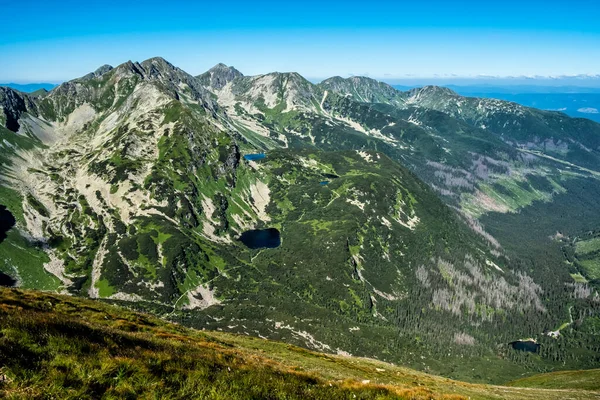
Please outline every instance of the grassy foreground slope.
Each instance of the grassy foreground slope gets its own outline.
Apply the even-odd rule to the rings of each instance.
[[[560,371],[551,373],[536,375],[530,377],[524,378],[508,383],[509,386],[533,388],[562,389],[579,389],[600,391],[600,369],[594,369],[592,370]]]
[[[334,356],[312,352],[281,343],[223,333],[200,332],[162,321],[156,318],[97,302],[54,294],[2,288],[0,292],[0,397],[33,399],[38,398],[84,399],[91,398],[126,398],[297,399],[346,399],[535,399],[585,399],[598,398],[599,392],[567,389],[555,390],[505,387],[468,384],[434,376],[368,359]]]

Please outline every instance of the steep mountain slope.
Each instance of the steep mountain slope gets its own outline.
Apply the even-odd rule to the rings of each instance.
[[[70,292],[99,297],[143,301],[180,308],[203,308],[223,301],[216,298],[213,286],[220,287],[222,298],[240,301],[252,281],[268,286],[274,282],[250,276],[240,280],[226,272],[249,264],[249,256],[255,269],[267,268],[271,260],[279,264],[309,263],[311,241],[316,247],[328,241],[328,249],[340,259],[325,258],[287,283],[307,305],[323,307],[335,302],[343,318],[356,319],[359,314],[378,315],[370,295],[396,300],[409,289],[405,275],[412,276],[412,268],[403,271],[393,265],[426,261],[438,251],[427,226],[443,226],[443,220],[453,221],[446,227],[430,230],[449,233],[461,224],[411,175],[378,153],[356,152],[338,155],[309,152],[272,152],[264,162],[241,162],[236,136],[222,129],[227,117],[216,113],[219,108],[193,78],[159,58],[140,63],[126,63],[114,69],[104,68],[84,78],[61,85],[20,118],[19,138],[25,133],[41,138],[45,145],[18,152],[19,162],[7,167],[6,184],[25,198],[19,227],[36,242],[45,243],[51,262],[45,265]],[[268,93],[236,90],[249,101],[273,105],[269,97],[281,93],[291,109],[310,109],[316,96],[311,85],[296,74],[276,74],[252,79],[252,84],[272,91]],[[282,229],[284,243],[278,255],[263,260],[235,240],[243,231],[268,224]],[[468,235],[454,246],[466,254],[484,246]],[[322,293],[331,287],[326,270],[343,281],[337,284],[339,293]],[[379,254],[359,250],[366,238],[376,244]],[[14,265],[5,272],[21,278],[28,266]],[[288,315],[293,315],[291,298],[283,302]],[[326,287],[311,287],[317,275]],[[439,208],[443,217],[426,217]],[[273,279],[288,279],[272,270]],[[386,187],[387,193],[374,191],[377,186]],[[304,200],[307,193],[315,192],[311,201]],[[361,265],[375,263],[369,271]],[[324,180],[332,180],[328,186],[318,183]],[[278,183],[275,177],[287,177]],[[413,252],[419,246],[423,254]]]
[[[600,223],[597,213],[588,213],[584,219],[581,214],[594,205],[595,193],[600,189],[599,156],[600,125],[588,120],[570,118],[561,113],[538,110],[499,100],[461,97],[449,89],[430,86],[405,92],[398,92],[391,98],[389,88],[384,88],[370,97],[381,103],[371,106],[389,116],[413,123],[427,130],[432,137],[444,139],[443,148],[447,156],[436,159],[434,153],[422,155],[427,161],[406,164],[443,196],[447,203],[456,206],[470,218],[476,218],[505,246],[518,254],[544,260],[541,265],[552,262],[557,269],[563,261],[559,245],[548,238],[557,232],[570,237],[576,237],[591,229],[596,229]],[[330,89],[347,96],[353,93],[352,84],[357,79],[351,78]],[[547,224],[534,223],[541,217],[548,220]],[[565,217],[565,212],[571,213],[573,217]],[[571,273],[583,272],[570,268]],[[514,215],[520,211],[526,216]],[[376,87],[368,83],[367,88]],[[328,85],[327,80],[320,85]]]
[[[61,85],[40,102],[39,111],[34,109],[21,119],[20,136],[27,132],[41,139],[45,146],[19,152],[20,162],[12,165],[4,177],[10,187],[20,193],[24,200],[22,228],[33,240],[45,243],[52,261],[45,268],[58,277],[70,290],[95,297],[112,291],[108,282],[113,280],[133,288],[136,295],[166,301],[178,293],[179,279],[185,279],[186,273],[178,277],[175,265],[182,263],[188,253],[198,257],[194,242],[184,235],[164,234],[154,244],[151,234],[160,234],[150,223],[142,223],[138,235],[153,255],[150,260],[130,269],[125,256],[120,256],[119,246],[127,247],[118,240],[136,232],[129,225],[133,219],[164,221],[177,232],[180,223],[184,226],[199,225],[186,196],[194,194],[195,207],[201,210],[201,199],[197,195],[199,180],[196,176],[202,169],[205,178],[225,181],[232,180],[231,171],[239,159],[236,146],[231,143],[231,138],[221,132],[217,122],[210,117],[216,108],[209,95],[194,78],[160,59],[152,59],[141,64],[129,62],[111,70]],[[158,277],[162,272],[164,289],[153,288],[144,276]],[[176,245],[167,244],[169,252],[162,253],[162,242],[171,236]],[[165,268],[156,270],[160,255],[166,257]],[[23,273],[15,265],[16,271],[10,271],[18,277]],[[177,179],[189,175],[193,181]],[[194,262],[195,267],[202,268],[201,262]],[[109,266],[104,272],[102,265]]]
[[[2,104],[2,112],[0,115],[0,124],[4,128],[9,130],[16,131],[19,129],[19,125],[18,121],[25,112],[30,111],[35,111],[35,106],[30,97],[27,95],[10,88],[0,87],[0,104]]]
[[[217,90],[221,89],[229,82],[244,75],[241,72],[232,67],[227,66],[224,64],[220,63],[215,66],[203,74],[196,77],[203,86],[213,88]]]
[[[560,237],[567,237],[574,241],[588,232],[597,230],[600,225],[600,216],[594,212],[597,194],[600,190],[600,125],[587,119],[570,118],[561,113],[537,110],[512,103],[489,99],[466,98],[448,90],[441,92],[433,88],[422,88],[409,92],[409,103],[422,108],[438,110],[455,119],[461,120],[474,127],[478,126],[489,134],[498,137],[516,149],[529,160],[543,160],[549,168],[540,176],[528,176],[520,182],[516,182],[520,187],[503,184],[504,192],[510,196],[504,196],[487,182],[482,191],[497,199],[501,199],[509,207],[501,208],[480,218],[490,232],[506,246],[522,256],[526,255],[541,260],[540,265],[552,263],[555,270],[561,265],[573,275],[582,275],[596,286],[600,283],[592,269],[568,259],[564,259]],[[519,199],[521,215],[512,215],[514,201],[509,199]],[[528,187],[548,192],[552,186],[551,195],[535,196]],[[521,202],[523,198],[538,200]]]
[[[562,389],[567,389],[600,390],[600,370],[597,369],[582,371],[563,371],[545,374],[536,375],[511,382],[508,385],[516,387],[533,388]]]
[[[545,398],[550,399],[590,399],[598,397],[598,392],[582,390],[548,390],[476,385],[445,379],[373,360],[326,355],[275,342],[215,332],[201,332],[185,328],[145,315],[91,301],[35,292],[0,289],[0,358],[2,365],[0,372],[0,395],[12,399],[59,397],[63,399],[109,398],[235,399],[239,398],[302,399],[519,399]]]
[[[570,200],[584,203],[589,200],[581,198],[578,185],[599,186],[596,171],[549,155],[533,153],[480,126],[429,107],[416,104],[429,98],[453,96],[452,92],[441,88],[428,88],[423,91],[391,94],[393,89],[384,85],[376,85],[366,79],[353,79],[346,82],[337,78],[318,86],[303,82],[303,91],[279,85],[252,85],[253,77],[236,78],[221,90],[210,88],[231,117],[239,123],[238,130],[249,141],[264,148],[283,146],[293,148],[309,147],[329,150],[352,149],[376,149],[409,167],[446,199],[447,203],[457,208],[472,228],[483,236],[494,250],[502,253],[501,244],[506,244],[512,258],[525,258],[524,268],[543,284],[544,297],[552,302],[552,313],[568,320],[567,310],[575,298],[582,300],[581,321],[587,321],[584,336],[589,335],[598,315],[596,291],[588,287],[586,283],[574,282],[569,274],[577,271],[565,267],[560,249],[549,237],[566,225],[557,217],[549,224],[555,230],[549,233],[529,235],[521,230],[541,226],[528,217],[517,223],[519,212],[555,204],[563,205]],[[388,100],[384,103],[368,104],[355,101],[357,86],[361,83],[367,83],[361,93],[364,98]],[[479,221],[483,221],[502,242],[484,231]],[[579,122],[565,118],[564,129],[571,129]],[[567,288],[583,289],[583,296],[568,294]],[[549,343],[541,347],[554,354],[558,347]],[[568,231],[576,231],[584,226],[580,224]],[[599,217],[591,209],[592,218],[589,222]],[[596,342],[593,336],[586,336],[590,343]],[[264,95],[270,99],[268,106],[263,100]],[[572,340],[562,336],[563,344]],[[510,223],[502,221],[505,216],[510,218]],[[313,101],[322,96],[317,106]],[[593,345],[589,357],[596,352]],[[593,191],[586,197],[593,198]],[[512,231],[509,224],[517,228]],[[568,357],[566,353],[558,358]]]
[[[324,149],[376,149],[409,167],[447,199],[451,205],[459,207],[469,218],[476,218],[489,211],[513,212],[538,200],[547,201],[565,189],[557,181],[564,169],[575,169],[573,165],[560,163],[553,159],[535,156],[530,150],[518,148],[483,129],[438,111],[422,107],[405,107],[420,96],[398,92],[389,86],[364,78],[333,78],[315,86],[293,74],[286,74],[285,84],[274,75],[237,78],[221,89],[207,87],[216,94],[219,102],[235,122],[237,130],[252,143],[263,148],[309,146]],[[595,172],[582,167],[570,172],[582,176],[593,176]],[[353,100],[362,96],[375,101],[384,101],[389,104],[378,103],[371,105]],[[356,94],[359,88],[363,94]]]
[[[104,67],[84,77],[63,84],[41,98],[10,92],[2,97],[5,145],[11,149],[2,165],[0,200],[15,216],[16,225],[0,245],[0,270],[24,287],[51,289],[128,304],[196,327],[226,330],[277,339],[334,353],[370,356],[464,379],[500,382],[534,371],[592,366],[599,357],[594,335],[599,303],[597,293],[584,284],[566,286],[567,270],[544,279],[538,268],[509,255],[473,220],[489,209],[472,207],[483,187],[509,177],[514,181],[529,175],[544,177],[557,169],[555,161],[529,158],[496,136],[438,111],[422,108],[403,109],[391,104],[366,104],[315,85],[295,73],[276,73],[247,78],[233,68],[219,65],[197,79],[158,57],[139,63],[128,62],[114,68]],[[239,239],[265,229],[277,238],[275,246],[247,246]],[[514,350],[510,343],[531,336],[543,345],[535,356]],[[523,190],[550,199],[561,185]],[[547,335],[575,314],[582,324],[571,324],[556,338]],[[463,212],[458,216],[434,192],[448,190],[447,202]],[[402,165],[406,165],[429,183],[430,187]],[[519,199],[513,210],[533,199]],[[371,93],[381,86],[369,84]]]
[[[545,284],[554,287],[551,292],[560,292],[565,284],[574,283],[569,275],[585,272],[578,267],[565,267],[560,245],[550,239],[557,231],[562,231],[568,224],[567,236],[577,236],[590,224],[574,224],[576,217],[566,225],[561,213],[553,212],[553,223],[531,235],[525,231],[542,225],[533,223],[550,205],[577,202],[579,211],[593,201],[595,190],[584,192],[583,187],[600,187],[597,171],[549,155],[539,154],[510,142],[484,128],[433,109],[411,105],[428,92],[395,93],[394,102],[368,104],[355,101],[352,93],[364,83],[363,96],[374,99],[390,99],[394,89],[384,84],[378,85],[367,79],[333,79],[316,86],[293,74],[285,74],[289,79],[284,81],[274,79],[278,74],[258,77],[236,77],[219,90],[207,86],[232,121],[233,127],[253,146],[265,149],[281,147],[296,148],[315,148],[329,151],[351,149],[355,150],[376,149],[411,169],[443,198],[447,204],[457,209],[470,226],[482,235],[497,252],[507,250],[517,258],[527,258],[537,281],[547,280],[548,273],[556,277]],[[452,95],[447,90],[428,88],[429,92],[443,96]],[[521,219],[517,214],[524,210],[536,210],[531,217]],[[600,215],[592,213],[585,221],[599,220]],[[568,128],[572,122],[568,118],[563,124]]]
[[[352,96],[355,101],[367,103],[380,103],[401,106],[406,103],[406,96],[388,84],[369,78],[356,76],[346,79],[336,76],[323,81],[318,85],[329,92]]]
[[[420,89],[414,89],[409,92],[406,104],[441,111],[453,117],[464,121],[472,125],[481,127],[503,137],[507,141],[514,141],[517,145],[570,159],[587,162],[593,165],[598,165],[598,159],[594,156],[600,147],[600,125],[589,120],[580,118],[571,118],[561,112],[545,111],[539,110],[500,100],[463,97],[449,89],[433,87],[425,87]]]

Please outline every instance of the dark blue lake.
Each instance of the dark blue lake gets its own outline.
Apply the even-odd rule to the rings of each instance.
[[[239,240],[250,249],[273,248],[280,246],[281,242],[280,232],[274,228],[270,228],[266,229],[245,231],[240,237]]]
[[[246,160],[251,161],[253,161],[265,158],[267,156],[263,153],[256,153],[254,154],[247,154],[243,156]]]
[[[535,353],[539,350],[540,345],[533,341],[515,341],[510,343],[510,345],[514,348],[512,349],[523,351]]]
[[[14,216],[7,210],[5,206],[0,205],[0,244],[5,240],[7,236],[6,234],[9,230],[13,228],[16,222]]]
[[[0,272],[0,286],[9,287],[13,287],[16,285],[17,281],[8,275],[4,274],[5,273]]]
[[[10,213],[4,205],[0,205],[0,244],[6,239],[8,231],[13,228],[16,222],[14,216]],[[17,281],[8,275],[0,272],[0,286],[5,286],[12,287],[16,285]]]

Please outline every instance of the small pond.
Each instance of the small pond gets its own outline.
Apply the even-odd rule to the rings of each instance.
[[[0,205],[0,243],[2,243],[7,236],[6,233],[14,226],[16,222],[14,216],[7,210],[5,206]]]
[[[8,231],[13,228],[16,222],[14,216],[10,213],[4,205],[0,205],[0,244],[6,239]],[[11,287],[15,286],[18,282],[10,276],[1,272],[0,273],[0,286]]]
[[[281,242],[280,232],[274,228],[267,228],[269,229],[252,230],[244,232],[240,237],[239,240],[250,249],[273,248],[280,246]]]
[[[244,158],[245,159],[249,161],[253,161],[262,159],[266,157],[265,153],[257,153],[253,154],[247,154],[243,156]]]
[[[12,287],[16,286],[17,281],[8,275],[4,274],[5,273],[0,272],[0,286],[8,287]]]
[[[329,181],[321,181],[319,184],[323,186],[328,185],[329,183]]]
[[[513,349],[523,351],[535,353],[539,350],[540,345],[534,341],[530,340],[524,341],[518,340],[520,341],[516,341],[509,343],[513,348]]]

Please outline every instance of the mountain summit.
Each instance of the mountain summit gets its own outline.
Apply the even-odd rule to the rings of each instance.
[[[234,68],[221,63],[219,63],[206,72],[202,74],[197,76],[198,80],[205,86],[213,89],[218,90],[222,89],[228,82],[232,81],[236,78],[244,76],[241,72]]]
[[[95,71],[88,74],[82,77],[81,80],[87,80],[98,77],[112,70],[114,68],[113,67],[107,64],[105,64],[95,70]]]
[[[356,76],[345,79],[338,76],[327,79],[320,83],[319,86],[328,91],[340,94],[353,96],[357,101],[369,103],[388,103],[398,105],[404,104],[404,95],[388,84],[365,77]]]

